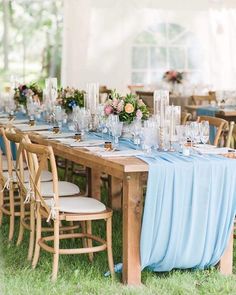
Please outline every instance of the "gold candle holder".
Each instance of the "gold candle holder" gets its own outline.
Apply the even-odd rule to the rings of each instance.
[[[110,151],[112,150],[112,142],[105,142],[104,145],[105,150]]]
[[[57,134],[58,133],[60,132],[60,128],[58,126],[54,126],[53,129],[53,133]]]
[[[81,133],[76,133],[74,137],[75,140],[79,142],[83,139],[82,138]]]
[[[36,125],[35,124],[35,120],[34,119],[30,119],[29,121],[29,125],[32,126]]]

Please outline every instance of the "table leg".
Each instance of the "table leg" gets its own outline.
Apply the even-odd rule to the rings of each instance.
[[[143,204],[142,197],[142,182],[140,173],[130,173],[125,176],[123,183],[123,283],[131,285],[141,285],[141,276],[140,253],[140,240],[141,220]]]
[[[101,198],[101,183],[100,176],[101,178],[101,173],[99,170],[91,169],[92,168],[88,169],[88,195],[98,200],[102,199]]]
[[[120,210],[122,205],[122,189],[123,183],[122,185],[122,180],[112,176],[109,176],[108,179],[108,186],[109,204],[110,208],[114,209],[115,210]]]
[[[232,231],[227,247],[219,263],[219,271],[224,275],[228,275],[232,274],[233,266],[233,231]]]

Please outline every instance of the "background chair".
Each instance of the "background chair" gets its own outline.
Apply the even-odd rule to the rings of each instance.
[[[220,146],[222,146],[224,141],[224,134],[228,129],[228,122],[225,120],[220,118],[208,116],[199,116],[198,118],[198,122],[204,121],[208,121],[210,126],[211,127],[215,127],[216,129],[213,145]]]

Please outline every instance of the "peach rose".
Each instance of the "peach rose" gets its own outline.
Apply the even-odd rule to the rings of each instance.
[[[134,112],[134,107],[131,103],[127,103],[125,106],[125,112],[129,114],[133,112]]]

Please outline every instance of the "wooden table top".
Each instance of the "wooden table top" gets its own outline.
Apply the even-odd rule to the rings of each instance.
[[[110,175],[115,176],[119,178],[123,178],[123,173],[138,172],[148,172],[148,164],[141,160],[135,157],[115,157],[107,158],[109,157],[103,158],[98,156],[90,151],[89,151],[84,148],[78,148],[67,146],[57,141],[47,139],[36,133],[32,133],[28,135],[32,141],[41,144],[47,145],[51,145],[54,150],[56,155],[61,156],[76,163],[81,164],[87,167],[93,168],[94,166],[98,169]]]

